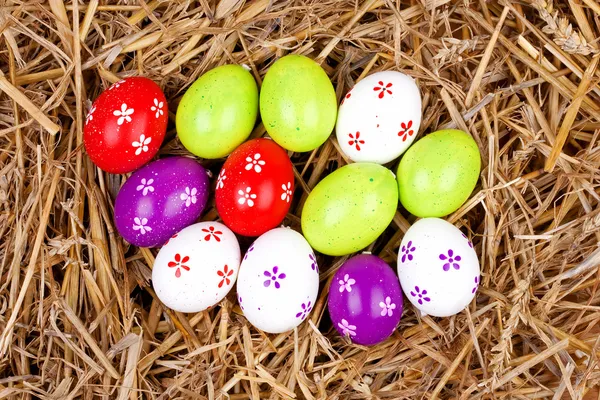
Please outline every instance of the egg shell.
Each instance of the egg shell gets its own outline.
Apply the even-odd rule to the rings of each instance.
[[[337,112],[337,102],[333,86],[324,70],[314,61],[304,56],[298,55],[288,55],[279,59],[270,67],[261,86],[260,99],[260,113],[265,128],[271,137],[280,145],[286,149],[297,152],[304,152],[313,150],[325,142],[334,128]]]
[[[446,221],[438,218],[426,218],[418,221],[412,225],[406,233],[400,245],[397,268],[401,285],[406,296],[413,305],[423,313],[438,317],[444,317],[454,315],[464,309],[473,299],[477,290],[480,276],[480,267],[476,252],[468,239],[458,228]]]
[[[217,210],[224,223],[236,233],[247,236],[258,236],[281,224],[289,209],[293,197],[294,187],[294,176],[291,162],[285,150],[269,139],[260,139],[249,140],[237,148],[229,157],[219,173],[215,196]]]
[[[417,141],[406,153],[402,158],[398,167],[397,173],[400,201],[406,210],[419,217],[439,217],[447,215],[457,210],[468,198],[475,188],[480,172],[480,154],[477,145],[471,136],[464,131],[448,129],[434,132]]]
[[[151,80],[143,77],[132,77],[117,82],[104,91],[94,102],[86,117],[83,133],[83,140],[86,151],[93,163],[101,169],[107,172],[117,174],[131,172],[146,164],[155,156],[163,141],[167,127],[168,117],[167,101],[160,87]]]
[[[183,157],[171,157],[152,162],[136,171],[122,186],[116,198],[115,205],[115,218],[116,226],[121,236],[131,244],[141,247],[155,247],[160,246],[164,243],[175,233],[196,221],[205,207],[208,199],[209,191],[209,180],[206,170],[194,160]]]
[[[319,272],[315,256],[310,246],[301,234],[289,228],[277,228],[267,232],[258,238],[249,249],[242,262],[237,285],[238,301],[245,316],[252,325],[268,333],[279,333],[288,331],[299,325],[311,312],[317,297],[319,285]]]
[[[392,268],[379,257],[368,254],[361,254],[348,259],[336,272],[333,278],[329,292],[328,303],[329,312],[334,326],[340,335],[349,337],[353,342],[363,345],[373,345],[384,341],[396,330],[403,311],[403,302],[402,293],[398,279]]]
[[[336,126],[336,134],[339,145],[342,151],[347,157],[356,162],[372,162],[382,164],[392,161],[402,154],[413,142],[418,132],[421,121],[421,97],[419,89],[413,79],[407,75],[394,71],[383,71],[371,75],[358,82],[353,89],[349,91],[343,99],[339,108]]]
[[[326,177],[314,188],[308,197],[302,211],[301,221],[303,234],[314,249],[327,255],[338,256],[349,254],[361,250],[377,239],[383,232],[392,220],[398,205],[398,194],[396,182],[393,173],[381,165],[370,163],[356,163],[343,166]]]
[[[209,221],[195,224],[187,227],[176,234],[163,246],[156,257],[152,272],[152,279],[153,287],[158,297],[167,307],[180,312],[200,312],[218,303],[224,298],[234,285],[238,274],[241,257],[239,245],[234,233],[221,223]]]
[[[226,156],[247,139],[253,129],[256,122],[258,110],[258,90],[256,82],[250,73],[240,65],[223,65],[209,71],[196,80],[185,93],[178,107],[176,117],[176,125],[178,136],[183,145],[192,153],[200,157],[211,159],[220,158]]]

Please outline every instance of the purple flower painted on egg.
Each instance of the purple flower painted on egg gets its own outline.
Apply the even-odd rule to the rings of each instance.
[[[317,273],[319,273],[319,270],[315,255],[312,253],[308,255],[311,261],[311,268],[312,270],[316,270]]]
[[[241,310],[244,310],[244,308],[242,304],[242,297],[238,295],[238,300]]]
[[[312,311],[312,306],[310,300],[307,304],[303,303],[301,305],[301,311],[296,314],[296,318],[301,318],[299,319],[304,320],[308,314]]]
[[[445,271],[449,271],[451,266],[452,267],[456,270],[460,270],[460,265],[457,263],[461,261],[461,259],[460,255],[455,255],[452,249],[449,249],[447,255],[443,254],[443,253],[439,255],[439,259],[443,261],[446,261],[443,266],[443,270]]]
[[[410,291],[411,296],[416,297],[419,304],[423,305],[423,301],[430,302],[431,299],[428,297],[426,297],[427,293],[427,290],[422,290],[417,286],[415,286],[414,291]]]
[[[402,246],[401,250],[402,254],[401,261],[403,264],[406,260],[411,261],[413,260],[413,256],[411,253],[415,252],[416,247],[412,245],[414,244],[410,241],[404,246]]]
[[[278,266],[274,266],[271,272],[267,270],[264,271],[264,276],[268,278],[268,279],[264,281],[263,285],[265,286],[263,287],[268,287],[272,284],[270,283],[273,282],[275,288],[277,289],[281,288],[280,281],[286,278],[286,274],[284,273],[278,273],[279,269],[279,267]]]
[[[467,239],[469,247],[472,248],[473,248],[473,244],[472,243],[465,234],[461,232],[462,236],[466,239]]]
[[[472,293],[475,293],[477,291],[479,284],[479,276],[476,276],[474,279],[475,286],[474,287],[472,290]]]
[[[250,247],[247,251],[244,257],[244,260],[247,260],[248,257],[250,252],[252,252],[254,249],[254,243],[252,243],[252,245]]]

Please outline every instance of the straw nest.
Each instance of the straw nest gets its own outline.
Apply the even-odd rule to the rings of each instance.
[[[597,37],[600,30],[600,4],[595,0],[526,0],[518,2],[428,0],[306,1],[238,0],[81,2],[4,0],[0,6],[0,398],[29,399],[115,398],[276,399],[363,399],[598,398],[599,270],[600,256],[599,169],[600,97]],[[247,64],[259,83],[275,58],[292,52],[305,54],[320,62],[332,79],[339,98],[360,79],[378,70],[401,70],[417,79],[423,94],[424,117],[419,135],[445,127],[457,127],[473,134],[482,154],[481,178],[469,202],[448,218],[472,238],[482,266],[482,286],[473,304],[453,318],[420,318],[411,306],[406,307],[400,328],[382,345],[366,348],[350,344],[333,330],[325,307],[329,280],[345,258],[320,257],[321,291],[311,318],[289,334],[266,335],[249,325],[231,295],[211,311],[186,316],[163,307],[152,292],[149,279],[156,251],[129,246],[116,233],[112,215],[114,197],[126,176],[104,174],[92,165],[82,146],[82,126],[87,108],[105,87],[123,77],[142,75],[157,81],[168,97],[171,123],[160,155],[188,155],[176,137],[173,112],[184,91],[202,72],[224,63]],[[333,137],[313,153],[292,154],[298,185],[286,223],[297,229],[305,196],[324,176],[346,162]],[[395,266],[399,241],[415,218],[400,208],[388,230],[368,249]],[[201,161],[215,174],[224,160]],[[213,202],[202,219],[217,220]],[[263,125],[257,126],[252,137],[265,135]]]

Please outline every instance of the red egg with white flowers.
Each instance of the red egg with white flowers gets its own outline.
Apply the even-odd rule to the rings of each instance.
[[[229,157],[223,166],[218,177],[215,198],[217,210],[223,221],[232,231],[245,236],[258,236],[280,225],[289,210],[294,190],[294,177],[292,164],[285,150],[271,140],[262,138],[248,141],[238,147]]]
[[[166,131],[168,119],[167,101],[160,87],[152,80],[142,77],[130,77],[115,83],[102,93],[94,102],[86,118],[83,134],[83,139],[86,150],[93,163],[103,170],[110,173],[125,173],[133,171],[149,162],[157,153],[163,141]]]

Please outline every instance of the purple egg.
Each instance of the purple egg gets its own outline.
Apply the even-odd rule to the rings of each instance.
[[[363,345],[373,345],[381,342],[388,338],[396,329],[400,320],[403,309],[403,300],[399,280],[390,266],[377,256],[366,254],[362,254],[351,258],[344,263],[334,275],[330,288],[328,302],[330,316],[335,327],[341,335],[349,337],[353,342]]]
[[[209,191],[209,180],[206,170],[194,160],[183,157],[171,157],[152,162],[135,171],[121,188],[115,202],[115,215],[116,227],[123,238],[132,244],[141,247],[155,247],[163,245],[172,235],[195,222],[205,207],[208,199]]]

